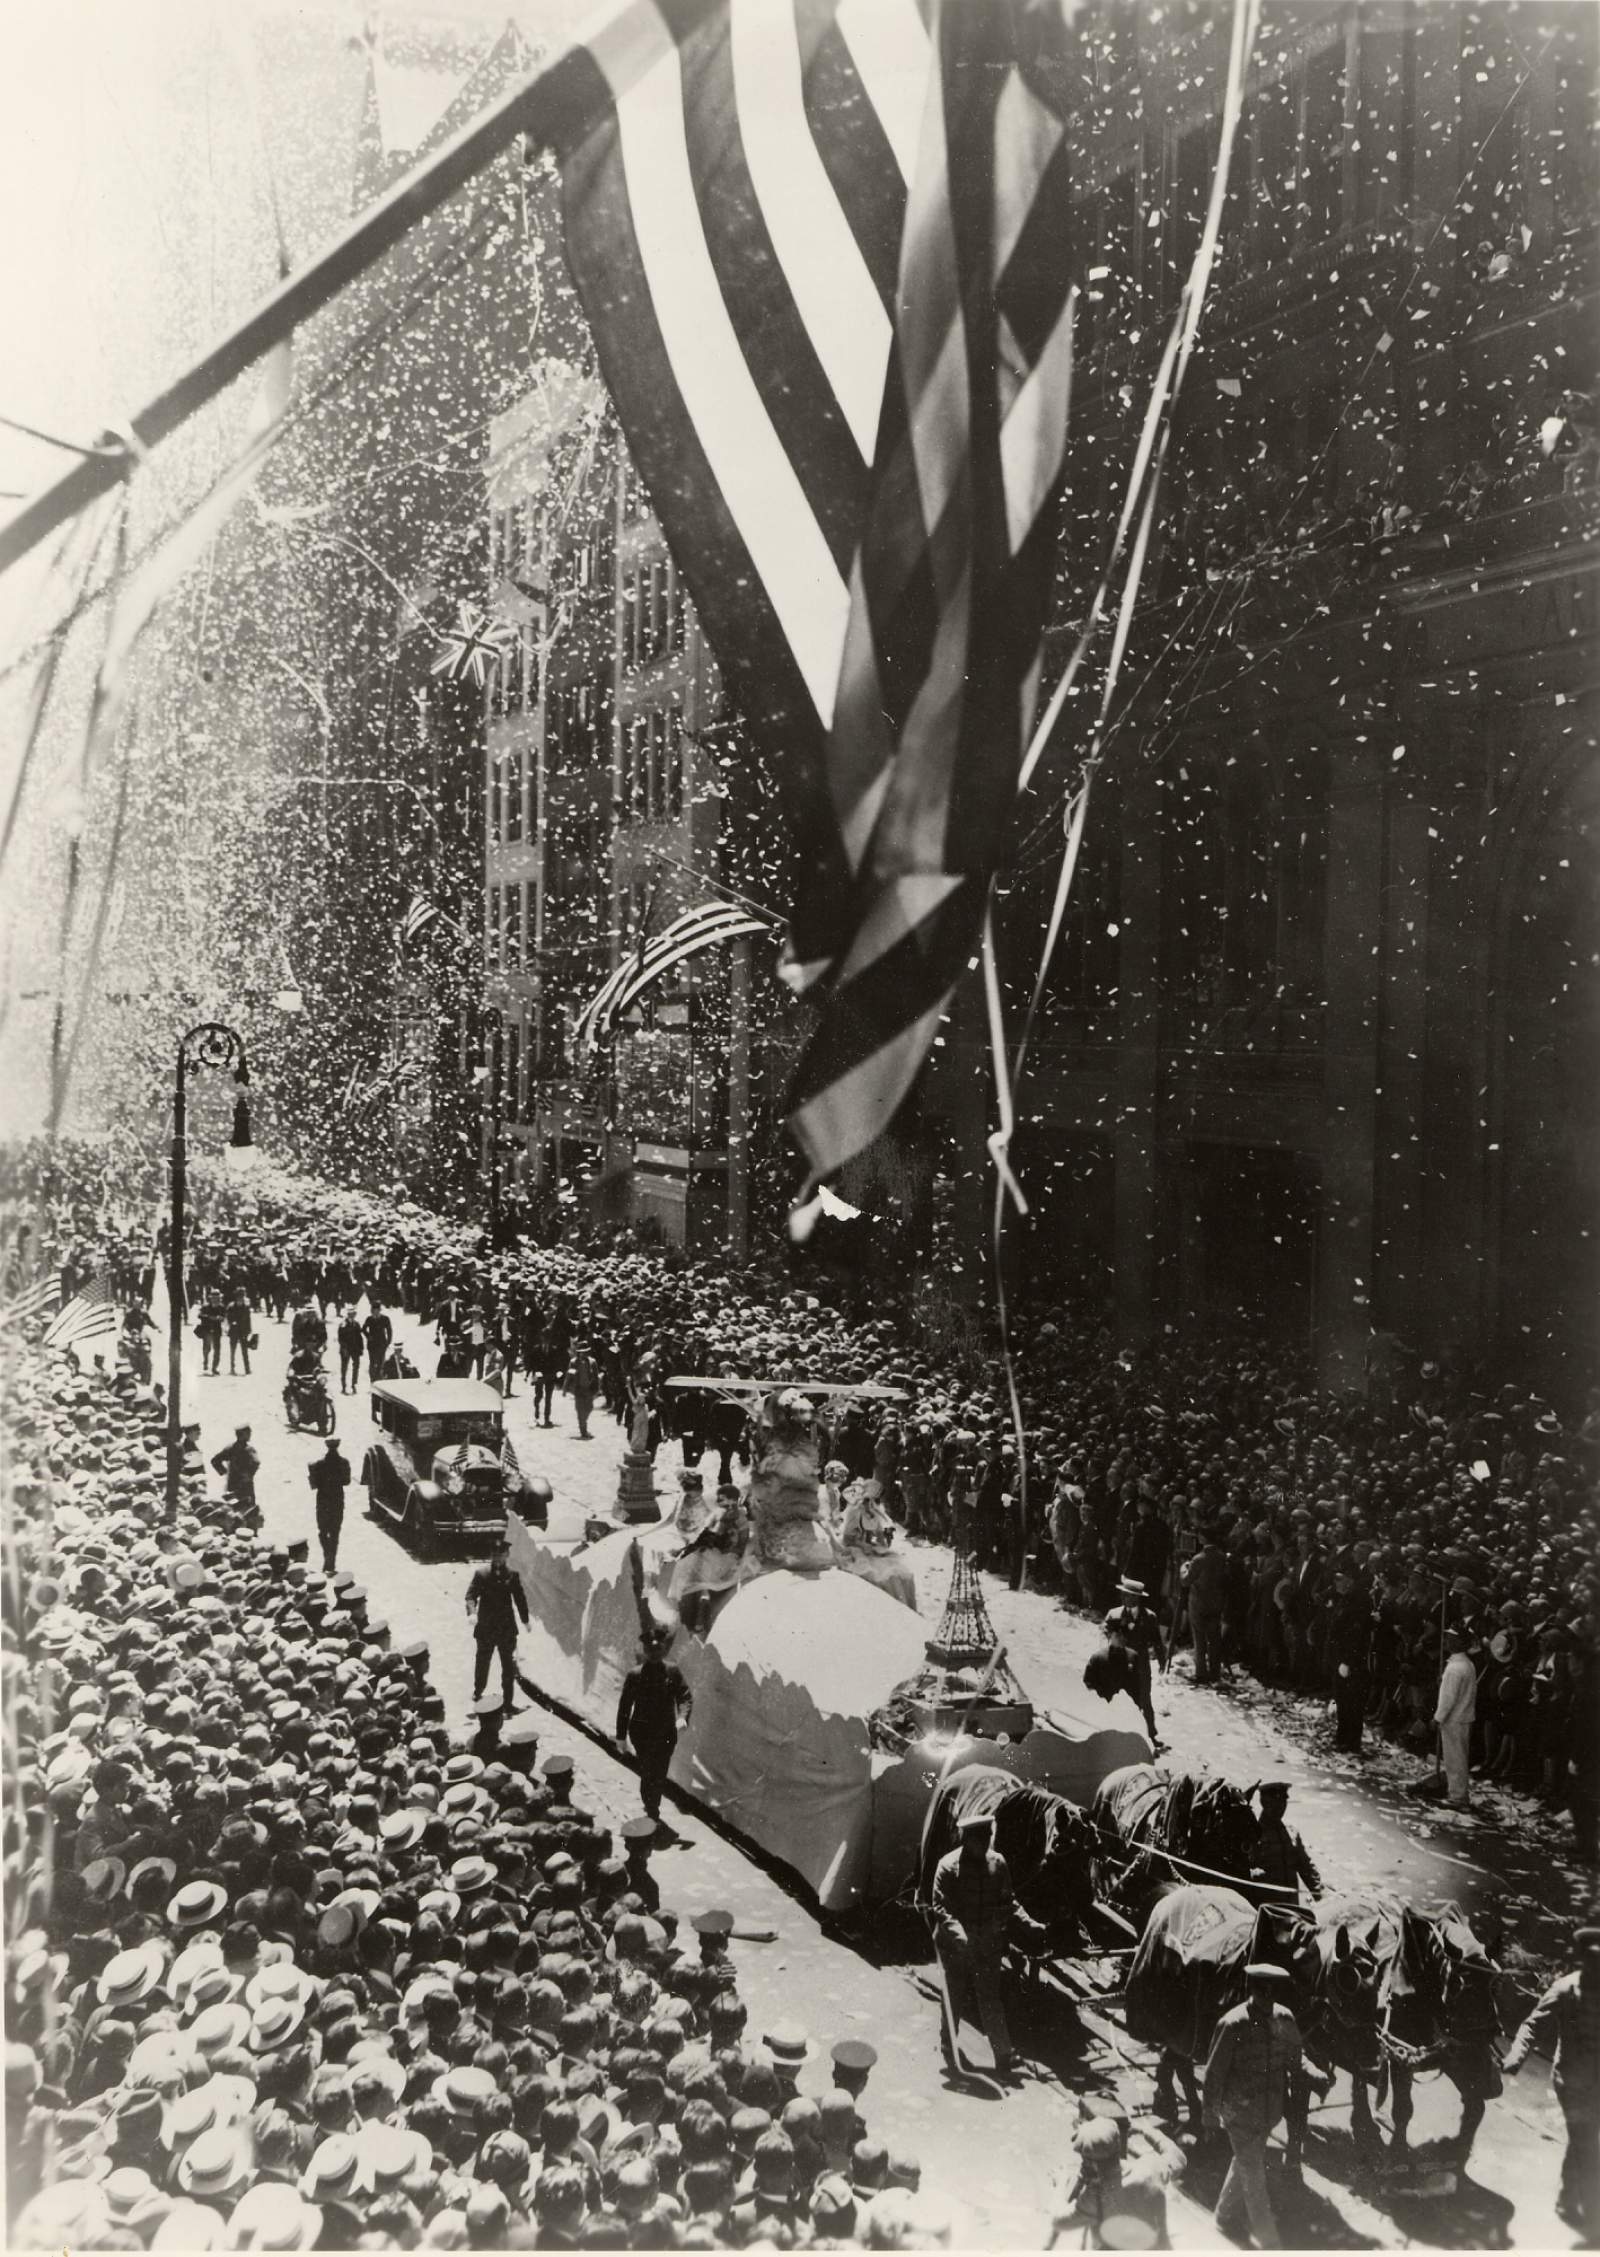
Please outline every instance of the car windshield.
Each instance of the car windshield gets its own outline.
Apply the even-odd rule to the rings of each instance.
[[[437,1447],[445,1447],[474,1442],[494,1450],[498,1444],[498,1425],[492,1413],[457,1416],[435,1421]]]
[[[483,1442],[484,1449],[498,1449],[501,1441],[501,1424],[491,1411],[461,1411],[452,1417],[421,1417],[417,1422],[417,1440],[429,1449],[450,1449],[458,1442]]]

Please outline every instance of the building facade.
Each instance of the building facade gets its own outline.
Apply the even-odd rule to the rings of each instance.
[[[565,1208],[651,1224],[668,1244],[742,1256],[748,1246],[751,946],[747,939],[681,963],[592,1045],[575,1040],[574,1024],[609,972],[681,914],[726,890],[730,801],[746,772],[714,659],[608,407],[583,318],[561,266],[553,180],[538,172],[534,191],[544,236],[537,382],[488,425],[485,535],[491,607],[507,646],[484,691],[483,908],[490,1102],[483,1123],[485,1163],[548,1224]]]
[[[1595,22],[1562,7],[1418,9],[1267,8],[1228,201],[1222,252],[1174,446],[1164,521],[1091,810],[1073,912],[1047,990],[1015,1151],[1034,1214],[1011,1234],[1024,1283],[1070,1294],[1130,1342],[1265,1330],[1332,1384],[1385,1387],[1403,1370],[1449,1361],[1572,1400],[1596,1371],[1600,1304],[1600,991],[1597,987],[1594,305]],[[1129,11],[1123,81],[1111,91],[1079,224],[1087,355],[1076,384],[1057,644],[1076,634],[1126,475],[1129,427],[1196,241],[1218,126],[1190,90],[1221,84],[1213,28],[1156,51]],[[1060,851],[1059,800],[1087,738],[1067,715],[1048,787],[1024,811],[1003,907],[1013,1009],[1026,1001]],[[969,1252],[985,1241],[983,1038],[964,997],[930,1075],[930,1099],[954,1148]]]

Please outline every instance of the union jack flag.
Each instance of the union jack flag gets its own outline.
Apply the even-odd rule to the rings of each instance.
[[[459,681],[470,677],[479,688],[486,683],[491,666],[498,667],[515,638],[509,628],[492,620],[487,612],[462,599],[458,602],[456,623],[438,633],[440,648],[430,671]]]
[[[1077,46],[1055,0],[636,0],[563,66],[586,80],[562,159],[567,253],[631,450],[736,699],[760,739],[786,748],[790,819],[804,874],[791,914],[791,982],[822,999],[821,1018],[797,1073],[792,1127],[819,1178],[886,1128],[919,1069],[979,933],[989,883],[1003,856],[1037,680],[1071,377],[1074,147],[1059,109]]]

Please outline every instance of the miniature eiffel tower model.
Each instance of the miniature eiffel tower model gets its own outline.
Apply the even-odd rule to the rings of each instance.
[[[973,1556],[964,1546],[955,1551],[949,1590],[938,1626],[925,1646],[926,1664],[906,1689],[929,1728],[960,1729],[990,1737],[1022,1737],[1032,1728],[1033,1710],[1027,1695],[1007,1663],[986,1606]]]

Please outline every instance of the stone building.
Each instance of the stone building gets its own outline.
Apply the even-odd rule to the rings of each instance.
[[[1264,1328],[1334,1385],[1386,1385],[1399,1368],[1452,1361],[1570,1401],[1592,1381],[1600,1339],[1600,1024],[1594,589],[1595,19],[1564,7],[1410,9],[1267,8],[1228,199],[1222,250],[1172,457],[1164,524],[1091,812],[1074,910],[1046,995],[1016,1153],[1035,1213],[1011,1232],[1016,1263],[1034,1290],[1066,1288],[1128,1341]],[[1140,399],[1197,236],[1218,123],[1189,90],[1221,85],[1213,27],[1160,47],[1130,11],[1122,84],[1112,91],[1080,220],[1088,357],[1078,377],[1058,640],[1076,632],[1125,476],[1130,398]],[[1025,806],[1004,908],[1013,1009],[1025,1002],[1060,849],[1060,793],[1086,738],[1067,721],[1047,786]],[[984,1240],[982,1031],[964,1000],[929,1080],[974,1256]]]

